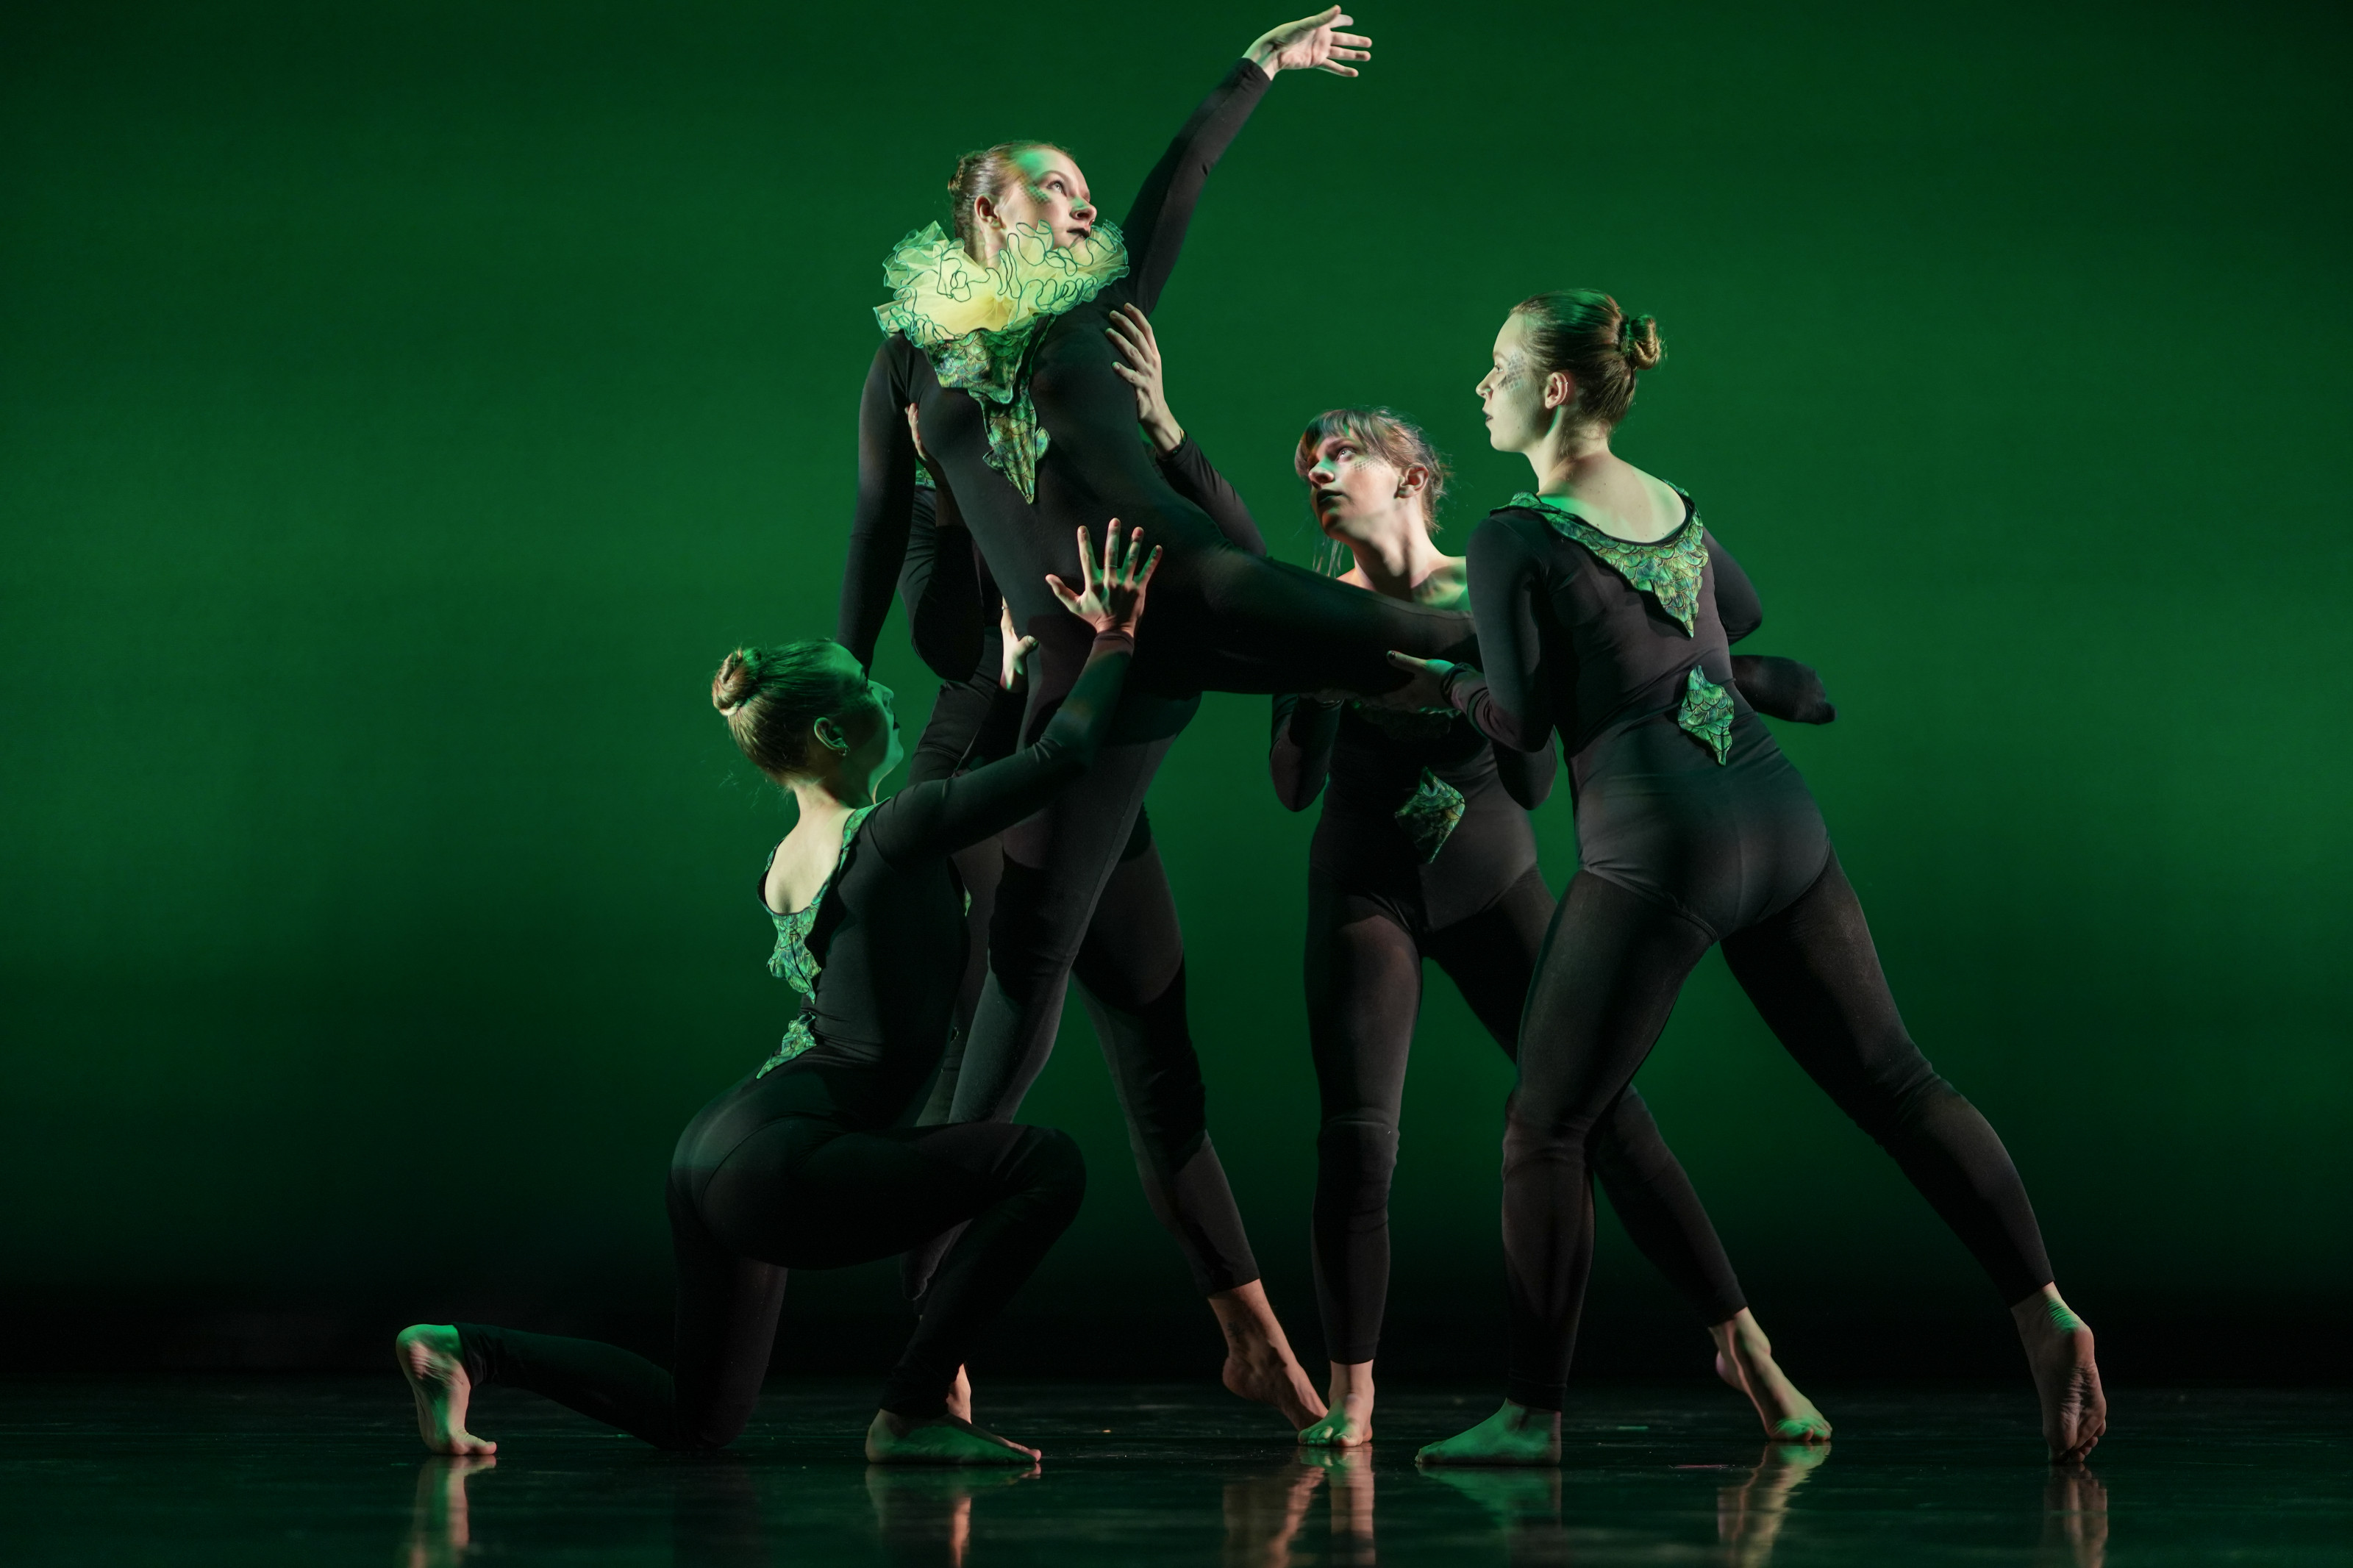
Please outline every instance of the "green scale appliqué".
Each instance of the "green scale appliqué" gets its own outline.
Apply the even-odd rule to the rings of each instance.
[[[817,1042],[806,1018],[821,967],[807,947],[807,939],[825,898],[840,869],[855,835],[874,806],[855,809],[846,820],[835,867],[805,907],[786,915],[768,910],[778,935],[767,965],[773,976],[786,980],[804,999],[804,1007],[788,1024],[777,1050],[762,1065],[754,1076],[759,1077],[806,1051]]]
[[[1412,795],[1393,815],[1425,865],[1434,861],[1465,813],[1465,799],[1461,793],[1426,767]]]
[[[1704,531],[1694,510],[1691,517],[1668,538],[1651,542],[1629,542],[1609,534],[1544,498],[1525,492],[1515,495],[1511,504],[1538,512],[1557,533],[1586,548],[1639,592],[1648,592],[1690,637],[1695,635],[1696,615],[1707,562]],[[1686,694],[1676,710],[1677,725],[1710,748],[1719,766],[1728,763],[1735,706],[1729,691],[1708,679],[1696,664],[1688,673]]]
[[[1689,673],[1686,693],[1676,712],[1678,725],[1710,747],[1720,767],[1728,762],[1735,708],[1731,693],[1708,679],[1696,665]]]
[[[1434,861],[1464,815],[1466,804],[1461,793],[1426,767],[1410,796],[1392,815],[1425,865]],[[1350,706],[1366,723],[1390,740],[1406,742],[1428,742],[1442,739],[1459,721],[1451,711],[1398,710],[1354,700]]]

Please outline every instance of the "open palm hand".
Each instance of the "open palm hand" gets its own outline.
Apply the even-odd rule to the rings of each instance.
[[[1246,54],[1271,77],[1283,70],[1315,69],[1346,78],[1360,74],[1345,61],[1369,61],[1370,38],[1335,30],[1351,25],[1354,20],[1336,5],[1316,14],[1271,28],[1254,42]]]
[[[1162,554],[1157,545],[1146,554],[1143,548],[1143,529],[1136,529],[1123,542],[1118,520],[1114,518],[1107,524],[1100,566],[1085,527],[1076,530],[1081,566],[1081,586],[1075,590],[1057,575],[1049,574],[1044,581],[1064,608],[1100,632],[1132,633],[1142,615],[1148,584]]]

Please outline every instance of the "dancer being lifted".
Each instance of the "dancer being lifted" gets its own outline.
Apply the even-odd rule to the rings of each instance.
[[[1173,270],[1188,220],[1209,171],[1277,74],[1298,68],[1351,77],[1369,48],[1336,7],[1262,35],[1198,109],[1145,181],[1121,227],[1101,220],[1076,163],[1049,142],[1007,143],[962,160],[955,174],[953,239],[933,226],[906,238],[885,265],[895,297],[877,313],[889,335],[869,375],[861,408],[859,502],[839,625],[841,642],[870,663],[904,550],[917,457],[902,410],[914,404],[922,441],[1007,597],[1016,630],[1036,638],[1029,723],[1034,730],[1069,689],[1085,653],[1037,584],[1047,571],[1069,572],[1071,530],[1115,512],[1166,553],[1155,592],[1155,636],[1142,648],[1115,726],[1085,790],[1073,792],[1004,835],[1005,871],[992,923],[990,973],[965,1056],[953,1113],[961,1121],[1011,1116],[1050,1053],[1071,965],[1106,883],[1120,865],[1151,777],[1205,690],[1388,689],[1403,679],[1381,657],[1389,647],[1438,655],[1468,645],[1469,617],[1361,593],[1240,549],[1169,485],[1135,436],[1133,393],[1114,374],[1103,321],[1122,303],[1152,309]],[[1238,1278],[1210,1293],[1229,1339],[1228,1386],[1276,1405],[1299,1426],[1323,1413],[1269,1310],[1196,1109],[1169,1118],[1153,1157],[1180,1172],[1181,1219]]]
[[[1275,699],[1271,764],[1277,795],[1294,812],[1324,799],[1310,854],[1305,974],[1309,1037],[1323,1101],[1313,1227],[1314,1276],[1330,1363],[1329,1415],[1300,1435],[1303,1442],[1352,1447],[1372,1437],[1373,1373],[1390,1269],[1388,1212],[1405,1075],[1420,1002],[1424,957],[1443,969],[1507,1057],[1515,1057],[1521,1012],[1556,901],[1543,880],[1528,813],[1551,789],[1554,752],[1496,749],[1462,717],[1283,695]],[[1778,1369],[1698,1196],[1630,1084],[1594,1132],[1594,1167],[1630,1237],[1695,1310],[1716,1345],[1718,1374],[1750,1397],[1767,1433],[1783,1440],[1827,1441],[1831,1426]],[[1441,553],[1431,536],[1448,470],[1423,431],[1385,409],[1341,409],[1317,416],[1293,453],[1321,530],[1350,558],[1343,582],[1361,591],[1451,607],[1464,602],[1464,561]],[[1241,502],[1169,409],[1161,353],[1147,319],[1129,307],[1111,321],[1145,427],[1174,484],[1213,515],[1252,529]],[[1741,658],[1742,681],[1771,691],[1770,711],[1803,698],[1802,717],[1820,722],[1831,713],[1810,670],[1790,660]]]
[[[1589,1177],[1599,1160],[1598,1137],[1663,1026],[1683,980],[1709,946],[1721,943],[1732,972],[1792,1057],[1888,1152],[1975,1256],[2012,1311],[2041,1398],[2044,1436],[2054,1458],[2080,1460],[2101,1437],[2106,1420],[2090,1330],[2061,1300],[2022,1181],[1986,1119],[1934,1071],[1904,1030],[1859,906],[1805,783],[1775,743],[1735,679],[1728,647],[1762,621],[1756,592],[1685,494],[1612,455],[1609,439],[1662,351],[1651,318],[1629,319],[1607,295],[1580,290],[1533,297],[1506,318],[1480,390],[1493,446],[1529,458],[1537,488],[1488,516],[1469,542],[1470,590],[1485,670],[1397,655],[1436,695],[1502,745],[1535,750],[1559,732],[1569,757],[1581,863],[1555,915],[1523,1016],[1517,1080],[1506,1117],[1504,1226],[1513,1320],[1507,1402],[1493,1418],[1421,1452],[1432,1463],[1556,1464],[1559,1418],[1593,1245]]]
[[[670,1371],[611,1345],[474,1324],[411,1326],[396,1343],[427,1448],[463,1455],[494,1449],[466,1427],[470,1390],[489,1381],[525,1387],[665,1448],[713,1449],[734,1439],[758,1399],[790,1268],[836,1268],[885,1258],[961,1224],[865,1439],[873,1462],[1032,1464],[1039,1453],[973,1426],[962,1366],[974,1342],[1077,1213],[1085,1176],[1076,1143],[1056,1130],[1002,1123],[906,1127],[946,1045],[966,937],[954,853],[1028,815],[1083,775],[1111,731],[1156,557],[1109,529],[1100,568],[1082,542],[1077,591],[1055,578],[1051,593],[1093,636],[1082,674],[1035,743],[963,776],[913,785],[878,804],[876,789],[903,756],[890,689],[870,680],[843,647],[823,640],[731,653],[713,679],[712,697],[744,753],[797,799],[800,817],[772,855],[759,894],[778,935],[770,967],[805,998],[776,1053],[691,1120],[674,1152],[667,1199],[680,1277],[675,1365]]]

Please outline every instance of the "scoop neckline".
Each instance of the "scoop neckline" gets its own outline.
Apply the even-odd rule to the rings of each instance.
[[[1637,541],[1612,533],[1579,513],[1560,505],[1548,497],[1539,494],[1535,497],[1540,502],[1556,510],[1612,542],[1632,548],[1654,548],[1667,545],[1675,540],[1696,521],[1695,505],[1692,497],[1679,487],[1670,483],[1669,488],[1674,491],[1683,502],[1684,510],[1683,519],[1667,534],[1652,541]]]
[[[765,873],[773,868],[775,855],[780,850],[782,841],[773,847],[764,868],[758,902],[773,919],[788,920],[808,913],[820,904],[839,873],[851,839],[862,824],[864,816],[875,808],[871,805],[854,809],[845,820],[840,845],[834,866],[807,904],[789,911],[778,911],[766,902],[765,889]]]

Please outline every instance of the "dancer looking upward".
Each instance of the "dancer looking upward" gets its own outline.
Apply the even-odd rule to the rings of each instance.
[[[1785,1047],[1841,1108],[1879,1142],[1976,1258],[2011,1310],[2041,1398],[2043,1431],[2053,1458],[2080,1460],[2100,1438],[2106,1422],[2091,1331],[2061,1300],[2022,1181],[1986,1119],[1933,1070],[1904,1029],[1856,900],[1805,783],[1775,743],[1734,679],[1728,647],[1762,621],[1757,594],[1684,493],[1614,456],[1609,438],[1662,351],[1651,318],[1630,319],[1605,294],[1579,291],[1535,296],[1507,317],[1479,388],[1493,446],[1529,458],[1536,490],[1492,513],[1472,536],[1468,560],[1483,669],[1397,655],[1425,684],[1401,700],[1439,696],[1501,745],[1535,750],[1561,733],[1574,786],[1580,865],[1556,911],[1527,1001],[1505,1138],[1504,1235],[1511,1289],[1511,1368],[1505,1405],[1485,1423],[1421,1451],[1428,1463],[1556,1464],[1559,1418],[1593,1244],[1589,1186],[1599,1131],[1660,1034],[1684,978],[1709,946],[1721,943],[1732,972]]]
[[[492,1451],[466,1427],[471,1389],[488,1381],[526,1387],[664,1448],[723,1447],[741,1431],[760,1393],[789,1268],[834,1268],[885,1258],[961,1224],[865,1438],[872,1462],[1032,1464],[1039,1453],[973,1426],[961,1368],[976,1341],[1077,1213],[1085,1174],[1076,1143],[1058,1131],[1004,1123],[907,1127],[943,1057],[966,939],[953,854],[1027,815],[1083,775],[1112,726],[1155,560],[1113,526],[1099,567],[1082,543],[1078,589],[1055,579],[1055,597],[1094,633],[1091,658],[1039,741],[999,763],[878,800],[878,787],[903,756],[890,693],[836,644],[818,641],[731,653],[713,681],[712,697],[744,752],[798,801],[800,816],[765,871],[759,897],[778,934],[771,965],[805,1000],[768,1061],[707,1105],[684,1130],[675,1151],[667,1197],[680,1275],[676,1360],[670,1370],[605,1343],[473,1324],[413,1325],[396,1344],[427,1448],[449,1454]]]
[[[1528,812],[1552,786],[1553,752],[1496,749],[1462,717],[1285,695],[1275,698],[1271,766],[1277,795],[1293,812],[1324,798],[1311,853],[1304,970],[1310,1041],[1322,1101],[1313,1229],[1314,1277],[1331,1366],[1327,1416],[1300,1434],[1303,1443],[1353,1447],[1372,1438],[1373,1376],[1390,1269],[1388,1211],[1407,1064],[1420,1005],[1423,959],[1435,960],[1508,1058],[1516,1056],[1521,1013],[1555,902],[1542,877]],[[1767,1433],[1784,1441],[1827,1441],[1831,1426],[1778,1369],[1703,1205],[1630,1084],[1595,1131],[1595,1169],[1630,1235],[1694,1308],[1716,1345],[1718,1374],[1750,1397]],[[1431,537],[1448,469],[1423,431],[1385,409],[1342,409],[1317,416],[1293,454],[1320,528],[1350,563],[1339,581],[1363,591],[1453,607],[1465,596],[1464,561],[1443,553]],[[1129,307],[1110,321],[1146,431],[1176,488],[1212,513],[1247,513],[1167,405],[1163,358],[1148,320]],[[1777,660],[1783,687],[1811,683],[1805,667]]]
[[[1083,791],[1071,792],[1002,837],[1005,869],[992,921],[989,972],[964,1058],[952,1114],[961,1121],[1009,1118],[1050,1054],[1072,965],[1106,884],[1122,866],[1150,779],[1207,690],[1387,689],[1403,679],[1381,657],[1389,647],[1440,655],[1468,643],[1469,616],[1362,594],[1239,548],[1170,486],[1135,436],[1133,399],[1102,331],[1109,310],[1126,302],[1151,310],[1169,279],[1207,175],[1276,75],[1307,68],[1348,78],[1369,50],[1336,6],[1261,35],[1187,120],[1117,226],[1101,219],[1077,163],[1050,142],[1006,143],[961,161],[954,183],[953,237],[933,226],[904,239],[885,266],[894,296],[877,314],[886,331],[861,402],[859,500],[838,626],[841,642],[868,662],[903,556],[917,457],[902,410],[914,404],[922,442],[1006,595],[1017,632],[1039,639],[1031,667],[1030,729],[1066,695],[1087,651],[1038,585],[1048,572],[1069,573],[1071,531],[1115,512],[1166,552],[1155,589],[1155,637],[1143,645],[1115,727]],[[1253,1265],[1247,1278],[1210,1296],[1229,1341],[1228,1386],[1276,1405],[1299,1426],[1322,1411],[1268,1307]]]

